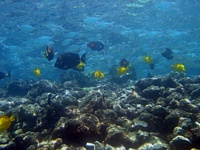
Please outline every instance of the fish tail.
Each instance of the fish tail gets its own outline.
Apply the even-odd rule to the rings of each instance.
[[[15,119],[14,115],[13,114],[10,118],[9,117],[10,121],[14,121]]]
[[[81,61],[84,63],[86,63],[86,54],[88,53],[84,53],[81,57]]]
[[[51,43],[50,43],[46,45],[46,50],[50,50],[48,49],[52,50],[52,48]]]

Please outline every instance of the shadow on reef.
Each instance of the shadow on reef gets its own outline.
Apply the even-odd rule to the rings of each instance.
[[[97,81],[96,82],[94,78],[84,75],[84,73],[75,71],[68,71],[70,72],[66,72],[61,75],[61,82],[64,83],[66,81],[73,81],[77,83],[79,85],[77,86],[83,87],[87,87],[96,86],[98,82]]]
[[[116,71],[118,66],[116,65],[111,67],[108,75],[102,80],[96,80],[93,76],[93,74],[89,75],[88,76],[81,72],[73,71],[66,72],[61,75],[61,82],[64,83],[66,81],[73,81],[77,82],[78,86],[83,87],[87,87],[96,86],[100,81],[103,82],[110,82],[118,84],[125,84],[130,80],[136,80],[137,76],[134,68],[132,67],[131,66],[129,70],[126,74],[122,75],[118,75]]]
[[[99,82],[93,87],[82,87],[76,82],[70,80],[66,80],[62,84],[57,84],[46,80],[42,80],[28,83],[24,81],[10,81],[8,88],[4,90],[6,94],[0,98],[0,110],[9,116],[14,114],[16,118],[7,132],[0,133],[1,140],[4,140],[4,144],[0,144],[4,149],[41,149],[45,148],[52,149],[58,149],[87,148],[88,143],[92,144],[97,149],[125,148],[144,149],[156,149],[189,150],[192,148],[200,148],[200,92],[200,75],[193,78],[185,77],[175,78],[171,75],[163,77],[144,78],[131,85],[127,86],[126,84],[120,85],[107,82]],[[20,92],[12,91],[12,87],[28,88],[21,96]]]

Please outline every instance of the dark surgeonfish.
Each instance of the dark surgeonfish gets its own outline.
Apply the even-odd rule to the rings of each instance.
[[[125,59],[123,58],[120,63],[120,67],[121,66],[127,67],[129,64],[129,62]]]
[[[54,57],[54,53],[53,48],[49,45],[46,46],[46,52],[45,50],[44,57],[47,58],[50,62]]]
[[[11,77],[10,71],[7,73],[1,72],[0,70],[0,80],[6,77]]]
[[[167,48],[166,49],[165,51],[161,53],[163,57],[167,58],[168,59],[172,59],[173,57],[173,53],[171,49]]]
[[[80,56],[78,54],[72,53],[63,53],[65,54],[61,54],[57,59],[54,65],[56,67],[60,69],[62,69],[66,70],[72,68],[77,69],[78,66],[78,69],[81,65],[83,67],[85,66],[81,64],[85,63],[84,64],[86,63],[86,53],[84,53],[81,57],[80,59]],[[82,70],[82,68],[79,69]]]
[[[87,47],[88,47],[92,49],[92,50],[99,51],[104,49],[104,44],[102,42],[98,41],[93,41],[89,43],[88,42]]]

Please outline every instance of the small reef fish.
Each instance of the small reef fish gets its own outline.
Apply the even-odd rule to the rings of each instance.
[[[0,80],[6,77],[11,77],[10,70],[8,73],[0,72]]]
[[[104,44],[100,41],[93,41],[89,43],[88,42],[87,47],[88,47],[92,49],[92,50],[99,51],[104,49]]]
[[[129,66],[129,62],[125,59],[123,58],[120,63],[120,66],[128,67]]]
[[[50,62],[54,57],[54,52],[51,46],[50,45],[46,45],[46,50],[44,54],[44,57],[48,59]]]
[[[151,56],[147,55],[148,56],[143,56],[143,59],[145,63],[152,64],[153,62],[153,58]]]
[[[167,48],[166,48],[164,52],[161,53],[163,57],[167,58],[168,59],[172,59],[173,57],[173,53],[171,49]]]
[[[184,64],[179,63],[171,66],[172,67],[174,71],[181,72],[187,71],[186,70]]]
[[[119,75],[123,75],[127,73],[129,69],[128,65],[127,67],[123,66],[120,66],[117,70],[117,74]]]
[[[149,64],[151,69],[154,69],[155,65],[153,61],[153,58],[151,56],[147,55],[148,56],[143,56],[143,59],[145,63]]]
[[[17,26],[21,31],[26,32],[31,32],[36,29],[32,26],[28,24],[24,24],[22,25],[17,25]]]
[[[41,72],[39,68],[35,68],[37,69],[34,69],[34,75],[37,77],[41,76]]]
[[[0,132],[7,130],[10,126],[11,124],[15,119],[14,115],[13,114],[10,118],[6,116],[0,116]]]
[[[117,70],[117,74],[119,75],[123,75],[127,73],[129,70],[129,62],[125,59],[123,58],[120,62],[120,66]]]
[[[81,63],[84,63],[85,65],[86,61],[86,54],[88,53],[84,53],[81,57],[80,59],[80,56],[78,54],[72,53],[63,53],[65,54],[61,54],[57,59],[54,65],[56,67],[60,69],[62,69],[66,70],[72,68],[76,70],[80,69],[79,68],[83,69],[84,67],[85,66]]]
[[[74,69],[78,71],[84,71],[85,63],[83,63],[80,59],[80,62],[77,66],[72,69]]]
[[[94,72],[94,78],[96,79],[100,79],[104,77],[105,76],[104,73],[99,70],[98,70]]]

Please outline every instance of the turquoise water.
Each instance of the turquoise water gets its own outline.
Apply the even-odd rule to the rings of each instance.
[[[48,79],[54,81],[59,81],[60,75],[66,70],[60,70],[53,66],[58,56],[65,52],[72,52],[80,54],[87,52],[87,63],[85,67],[85,73],[101,70],[106,74],[112,65],[118,65],[122,58],[126,58],[135,69],[138,79],[146,77],[149,72],[155,75],[164,75],[172,71],[171,65],[178,63],[184,63],[186,70],[186,76],[192,76],[200,74],[199,66],[200,34],[200,4],[198,0],[111,0],[32,0],[4,0],[0,2],[0,58],[0,70],[6,72],[10,70],[12,74],[12,79],[22,79],[27,80],[38,79],[33,72],[34,68],[39,68],[41,72],[39,79]],[[94,40],[101,40],[105,45],[105,49],[99,52],[93,51],[86,47],[87,43]],[[44,58],[43,54],[45,50],[46,44],[51,44],[55,53],[55,57],[51,62]],[[156,66],[153,70],[142,60],[142,56],[151,55]],[[165,48],[170,48],[174,54],[173,60],[168,60],[161,55]]]

